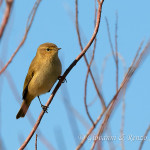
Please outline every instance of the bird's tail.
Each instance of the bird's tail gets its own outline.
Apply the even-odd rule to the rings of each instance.
[[[27,112],[28,109],[30,105],[30,103],[27,103],[24,99],[23,101],[21,107],[19,111],[16,116],[16,120],[17,119],[21,117],[24,117]]]

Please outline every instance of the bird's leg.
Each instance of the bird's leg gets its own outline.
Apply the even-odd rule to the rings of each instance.
[[[62,82],[62,83],[66,82],[67,83],[66,77]],[[61,80],[62,76],[60,76],[59,75],[58,80]]]
[[[42,108],[44,112],[49,113],[47,111],[48,107],[42,104],[39,96],[37,96],[41,105]]]

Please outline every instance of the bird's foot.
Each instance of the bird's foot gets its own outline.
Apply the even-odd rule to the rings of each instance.
[[[48,106],[46,106],[42,104],[39,96],[37,96],[41,105],[42,108],[44,112],[48,113],[47,108],[48,110]]]
[[[64,83],[66,82],[67,84],[67,82],[66,78],[61,82]],[[60,76],[59,75],[58,80],[61,80],[62,76]]]
[[[48,113],[47,108],[48,110],[48,106],[46,106],[42,104],[41,105],[41,106],[44,112]]]

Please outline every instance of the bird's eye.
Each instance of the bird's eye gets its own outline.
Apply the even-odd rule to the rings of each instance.
[[[50,48],[45,49],[48,51],[50,51]]]

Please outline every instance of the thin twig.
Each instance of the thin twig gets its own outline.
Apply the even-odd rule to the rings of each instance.
[[[46,104],[46,106],[49,106],[53,99],[53,98],[55,95],[57,91],[68,74],[79,61],[83,56],[86,52],[93,42],[98,32],[100,23],[101,16],[101,12],[102,6],[103,3],[100,3],[98,8],[97,15],[97,19],[95,28],[92,36],[90,40],[83,50],[76,58],[66,70],[61,78],[54,89]],[[19,149],[20,150],[24,149],[32,137],[41,121],[42,118],[45,112],[44,113],[43,109],[39,116],[33,128],[28,136],[22,145]]]
[[[125,98],[126,88],[123,93],[122,107],[122,110],[121,123],[120,136],[123,137],[124,136],[124,132],[125,118]],[[123,65],[124,73],[124,77],[126,73],[126,64],[124,58],[122,56],[118,58],[121,60],[121,61]],[[121,146],[122,150],[125,150],[125,147],[124,140],[120,140],[121,142]]]
[[[142,42],[141,42],[139,47],[136,53],[136,56],[135,56],[133,61],[131,65],[132,66],[135,62],[137,60],[137,56],[138,57],[143,45],[144,41],[143,39]]]
[[[89,72],[93,82],[94,86],[99,97],[101,101],[103,109],[105,109],[105,102],[102,94],[99,90],[97,86],[93,75],[91,70],[90,68]],[[80,34],[79,30],[78,15],[78,0],[75,1],[76,5],[76,29],[78,37],[78,39],[81,51],[83,50],[83,46],[82,46]],[[88,61],[86,55],[83,56],[86,63],[87,67],[89,66]],[[99,4],[99,1],[98,2]]]
[[[94,59],[95,52],[96,46],[96,41],[97,41],[95,37],[94,43],[93,52],[89,66],[88,65],[88,70],[86,75],[85,86],[84,90],[85,88],[84,93],[84,103],[86,110],[86,114],[87,112],[88,117],[93,125],[94,127],[94,122],[88,110],[87,101],[87,97],[86,99],[87,95],[87,83],[90,70],[90,68]],[[95,13],[94,22],[94,26],[96,23],[96,11],[97,13],[96,4],[96,0],[95,1]]]
[[[101,81],[100,85],[102,86],[104,73],[106,66],[106,64],[110,57],[114,57],[113,56],[112,52],[111,54],[106,55],[103,61],[101,74],[100,75],[100,80],[101,78],[100,82]],[[126,63],[124,59],[121,55],[121,53],[120,55],[117,51],[118,58],[122,63],[122,64],[124,71],[124,75],[126,72]],[[122,129],[120,130],[122,130],[121,134],[123,131],[123,123],[122,125]],[[122,118],[122,123],[124,120],[124,118]],[[109,146],[112,147],[112,145]],[[125,96],[125,93],[124,94]],[[123,110],[124,110],[124,109],[123,108]],[[124,114],[124,111],[123,112]]]
[[[116,12],[116,21],[115,34],[115,54],[116,58],[115,56],[116,60],[115,58],[116,66],[116,91],[118,91],[118,83],[119,69],[118,56],[118,44],[117,40],[118,34],[117,36],[118,26],[118,15]]]
[[[1,7],[3,0],[0,0],[0,7]]]
[[[90,115],[88,110],[88,106],[87,106],[87,99],[86,96],[87,96],[87,81],[88,81],[88,75],[89,75],[90,68],[92,64],[92,62],[94,58],[94,54],[95,54],[95,46],[94,46],[94,49],[93,49],[93,54],[92,54],[92,57],[89,66],[88,66],[88,71],[87,71],[86,80],[85,80],[85,88],[84,87],[85,91],[84,91],[84,104],[86,109],[86,113],[87,113],[88,117],[93,125],[94,127],[94,122],[91,116]],[[96,45],[96,40],[95,40],[94,45]],[[96,38],[95,38],[96,39]]]
[[[35,144],[35,150],[37,150],[37,135],[36,133]]]
[[[102,69],[101,68],[100,79],[100,86],[102,87],[104,77],[104,73],[106,66],[106,64],[109,58],[113,56],[112,52],[111,54],[110,52],[108,55],[107,54],[103,60]],[[126,68],[126,63],[124,59],[121,55],[122,54],[118,53],[118,57],[119,59],[122,63],[124,70],[128,70]]]
[[[95,122],[94,125],[95,123],[95,127],[93,126],[92,126],[84,137],[80,144],[77,146],[76,150],[79,150],[83,145],[87,139],[89,135],[90,135],[97,125],[98,123],[101,119],[108,108],[110,108],[111,105],[115,103],[114,102],[116,99],[117,98],[119,99],[120,96],[122,96],[122,92],[125,91],[121,89],[126,88],[126,84],[129,83],[126,81],[130,79],[128,78],[132,76],[133,69],[130,68],[130,72],[129,70],[121,85],[119,90],[117,92],[114,97],[110,102],[106,108],[99,116]],[[139,60],[145,60],[144,59],[144,57],[148,56],[146,55],[150,50],[150,42],[148,42],[148,43],[143,51],[144,51],[144,54],[141,53],[141,55],[142,59],[140,57]],[[103,132],[104,128],[104,123],[107,123],[105,122],[107,121],[103,122],[103,124],[102,124],[100,129],[103,130],[100,132]],[[109,115],[108,113],[106,116],[105,114],[105,119],[109,119],[107,118]],[[134,68],[135,70],[135,68],[132,64],[132,68]],[[94,142],[95,144],[97,143],[95,142]],[[136,67],[138,67],[137,65]],[[95,145],[94,146],[95,148]]]
[[[108,35],[110,47],[111,47],[111,51],[113,55],[114,60],[116,60],[115,52],[114,51],[112,42],[110,32],[109,26],[108,19],[105,17],[107,28]]]
[[[124,132],[125,118],[125,91],[126,91],[125,89],[123,96],[124,94],[122,102],[122,110],[121,123],[120,136],[123,137],[124,136]],[[125,147],[124,140],[120,140],[121,144],[121,146],[122,150],[125,150]]]
[[[143,144],[144,146],[145,139],[146,139],[148,134],[150,130],[150,125],[149,125],[146,131],[145,132],[145,133],[140,144],[139,149],[140,150],[142,150]]]
[[[140,55],[136,60],[134,64],[130,66],[126,75],[124,78],[124,79],[118,91],[115,95],[111,101],[108,106],[109,106],[109,109],[107,111],[101,126],[98,132],[97,137],[101,136],[103,132],[107,125],[108,121],[117,102],[122,96],[124,91],[127,87],[127,85],[131,82],[128,82],[132,79],[131,78],[135,72],[138,67],[139,69],[139,67],[142,62],[143,60],[144,62],[145,57],[149,55],[148,54],[150,51],[150,41],[149,41],[143,50]],[[91,148],[91,150],[93,150],[95,146],[98,139],[95,139]]]
[[[10,64],[17,53],[23,45],[27,37],[29,31],[34,19],[34,17],[36,13],[38,7],[41,1],[42,0],[37,0],[35,3],[33,8],[29,16],[26,27],[25,33],[22,40],[17,48],[9,60],[5,65],[0,71],[0,75],[5,71],[9,64]]]
[[[0,28],[0,39],[1,39],[7,24],[11,13],[11,9],[13,4],[13,0],[6,0],[6,7],[2,21]],[[2,0],[0,3],[0,7],[2,2]]]
[[[116,20],[115,35],[115,51],[114,51],[112,42],[111,37],[109,26],[109,24],[107,18],[105,18],[107,27],[108,36],[109,42],[113,56],[115,62],[116,70],[116,92],[118,89],[118,80],[119,70],[118,55],[117,56],[118,52],[118,45],[117,40],[118,34],[117,36],[118,26],[118,15],[116,12]]]

